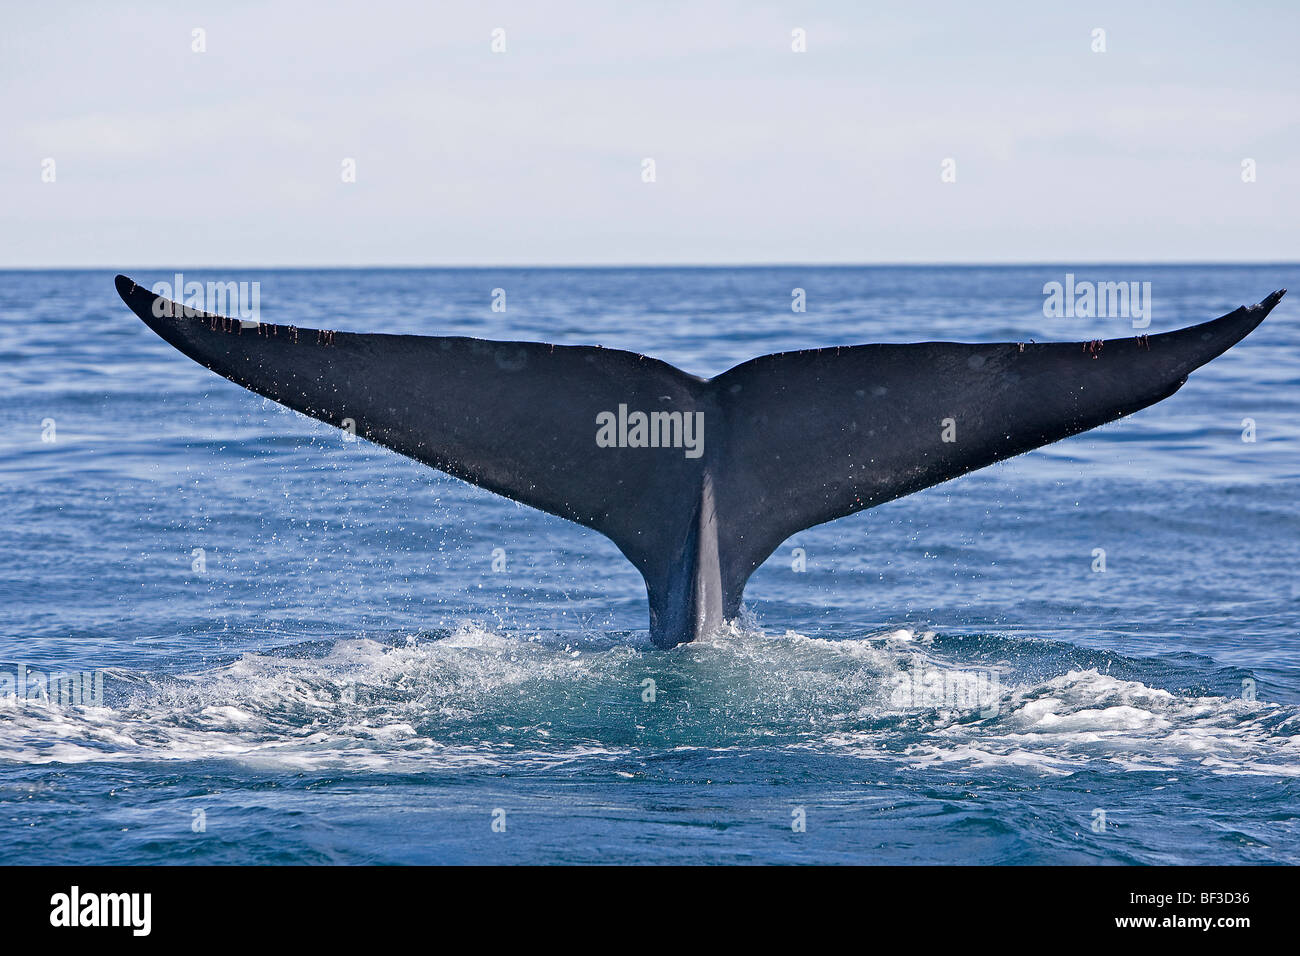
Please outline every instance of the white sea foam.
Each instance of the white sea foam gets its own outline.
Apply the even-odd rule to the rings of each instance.
[[[1295,708],[1264,702],[1218,697],[1183,697],[1133,681],[1126,681],[1090,670],[1073,670],[1045,682],[1012,686],[997,718],[970,723],[936,713],[923,738],[907,749],[907,757],[917,766],[952,764],[1029,766],[1051,774],[1068,774],[1098,761],[1128,770],[1153,770],[1196,765],[1212,773],[1300,776],[1300,736],[1284,731],[1282,725],[1295,720]],[[837,736],[834,744],[865,756],[880,756],[881,734],[853,733]]]
[[[627,776],[626,763],[656,753],[689,749],[730,753],[758,747],[814,751],[927,768],[1018,767],[1042,774],[1068,774],[1093,765],[1134,771],[1196,768],[1214,774],[1300,775],[1300,715],[1295,707],[1215,696],[1188,697],[1088,669],[1073,669],[1042,681],[1016,677],[1015,655],[1034,656],[1037,670],[1044,669],[1042,653],[1028,640],[1004,649],[1012,661],[997,670],[995,707],[970,695],[973,687],[988,690],[988,664],[939,650],[935,633],[901,628],[853,639],[764,634],[753,626],[733,626],[707,640],[666,653],[600,636],[581,642],[555,635],[515,636],[467,624],[444,638],[389,645],[363,639],[337,642],[326,651],[282,649],[198,672],[169,676],[110,671],[105,707],[56,708],[34,704],[0,709],[0,760],[28,764],[103,762],[230,760],[253,766],[418,772],[506,766],[521,771],[610,763],[609,772]]]

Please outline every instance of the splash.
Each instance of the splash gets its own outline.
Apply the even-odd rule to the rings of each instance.
[[[322,768],[431,772],[500,767],[527,773],[598,761],[636,764],[658,753],[690,748],[722,752],[761,749],[832,753],[920,768],[1023,767],[1044,775],[1070,774],[1091,766],[1140,772],[1194,767],[1213,774],[1300,775],[1300,710],[1283,705],[1217,696],[1185,696],[1093,668],[1069,668],[1043,679],[1027,675],[1059,666],[1060,646],[1024,638],[971,638],[900,628],[848,639],[765,633],[752,624],[731,625],[710,639],[661,653],[623,634],[505,634],[480,625],[386,643],[361,638],[248,655],[215,668],[175,675],[111,671],[104,707],[12,707],[0,710],[0,760],[22,764],[227,760],[257,767]],[[1104,666],[1134,672],[1150,666],[1139,660],[1115,659]]]

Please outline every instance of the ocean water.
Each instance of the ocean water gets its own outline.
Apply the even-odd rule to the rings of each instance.
[[[102,671],[103,706],[0,700],[0,863],[705,863],[1300,863],[1300,485],[1300,305],[1292,295],[1247,340],[1193,376],[1173,398],[1115,424],[792,538],[749,581],[744,618],[710,640],[664,652],[649,645],[644,590],[636,571],[599,535],[484,492],[272,404],[204,370],[154,336],[116,298],[110,272],[0,272],[0,674]],[[263,321],[312,327],[533,339],[643,350],[702,375],[769,351],[861,342],[1079,340],[1136,334],[1127,318],[1044,318],[1043,283],[1078,279],[1151,281],[1151,333],[1209,319],[1300,280],[1300,266],[1060,266],[1005,267],[267,271],[187,269],[187,279],[259,281]],[[806,289],[807,312],[791,312],[791,289]],[[149,286],[170,273],[122,269]],[[507,290],[506,312],[490,309],[495,288]]]

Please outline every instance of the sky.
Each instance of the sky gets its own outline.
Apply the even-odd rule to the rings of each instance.
[[[775,263],[1297,261],[1300,249],[1300,3],[1216,3],[661,2],[227,3],[12,4],[0,44],[0,267],[631,265]]]

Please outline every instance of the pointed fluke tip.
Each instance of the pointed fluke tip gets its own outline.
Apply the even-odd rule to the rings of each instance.
[[[129,309],[148,324],[150,320],[150,313],[153,301],[157,298],[150,290],[137,284],[134,280],[125,275],[119,274],[115,278],[115,287],[118,294]]]
[[[1286,293],[1287,289],[1284,288],[1273,292],[1268,295],[1259,303],[1253,308],[1262,308],[1266,314],[1273,309]]]

